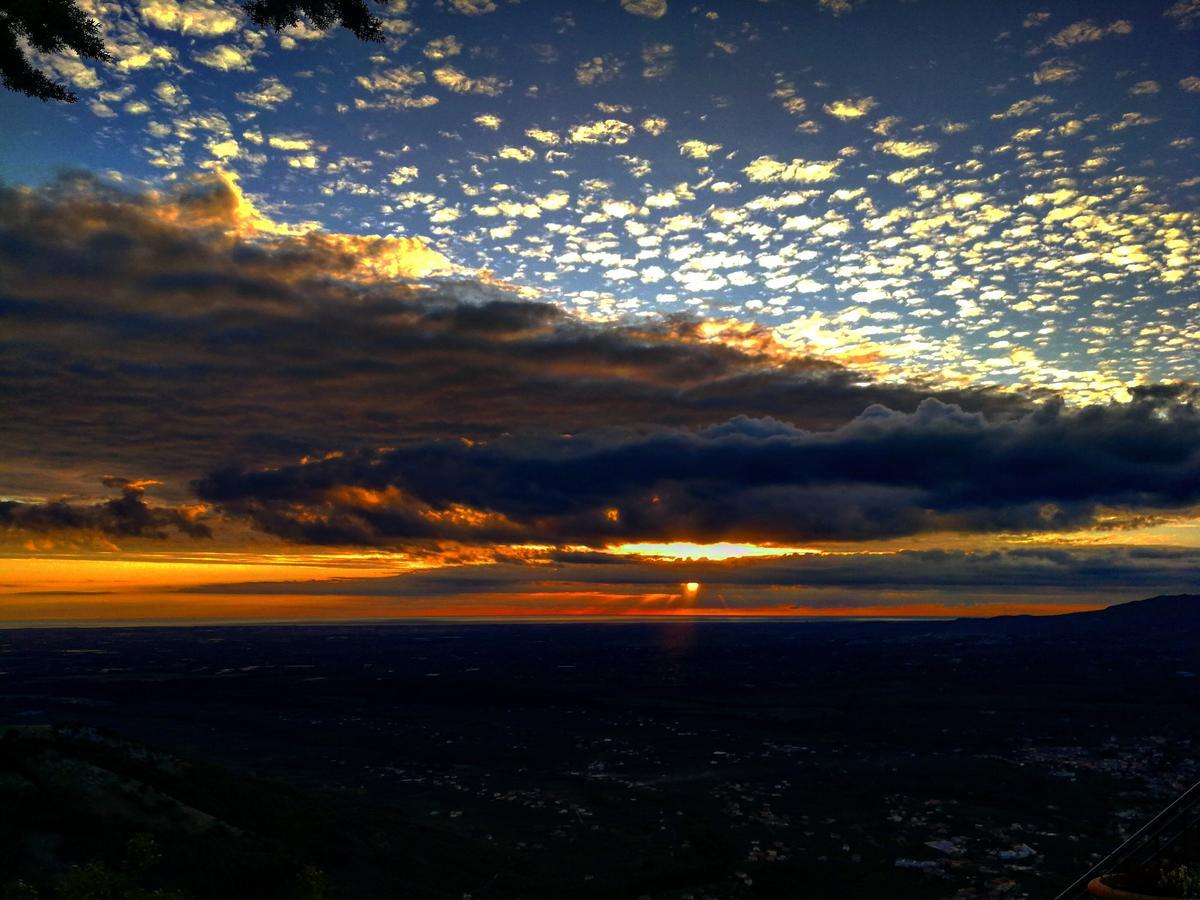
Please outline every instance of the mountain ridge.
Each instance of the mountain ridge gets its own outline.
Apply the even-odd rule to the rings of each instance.
[[[1162,628],[1195,627],[1200,628],[1200,594],[1187,593],[1183,594],[1166,594],[1114,604],[1101,609],[1042,616],[1025,614],[975,618],[964,617],[952,620],[949,625],[957,630],[984,631],[999,629],[1014,631],[1029,631],[1108,630],[1118,628],[1158,629]]]

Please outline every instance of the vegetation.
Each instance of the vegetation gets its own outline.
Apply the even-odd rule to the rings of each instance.
[[[260,900],[330,900],[332,887],[323,869],[304,860],[317,849],[285,831],[280,819],[291,817],[299,828],[310,827],[320,840],[330,838],[307,806],[298,809],[289,793],[248,784],[209,767],[196,766],[94,730],[93,729],[5,729],[0,740],[0,824],[0,900],[210,900],[243,895],[248,888]],[[195,806],[203,798],[212,799],[214,815]]]
[[[318,28],[323,30],[339,25],[348,29],[359,39],[373,41],[382,40],[381,21],[371,14],[365,0],[245,0],[243,7],[253,22],[261,26],[270,27],[277,31],[306,18]]]
[[[47,75],[32,64],[28,49],[47,54],[71,50],[86,59],[107,61],[111,58],[103,46],[98,25],[86,16],[73,0],[10,0],[0,7],[0,79],[6,88],[40,99],[73,102],[77,99],[72,92],[51,80]]]
[[[137,833],[127,842],[122,858],[114,865],[98,859],[72,867],[51,886],[49,896],[62,900],[188,900],[186,894],[157,886],[162,857],[154,837],[145,833]],[[43,894],[34,884],[18,877],[0,886],[0,900],[41,900]]]
[[[0,80],[7,89],[43,100],[74,102],[78,99],[69,89],[55,82],[33,63],[32,53],[49,54],[73,51],[81,58],[106,62],[112,59],[104,47],[99,25],[84,13],[75,0],[6,0],[0,7]],[[253,23],[279,31],[306,18],[319,30],[341,25],[363,40],[382,40],[381,21],[370,13],[366,0],[244,0],[242,6]]]
[[[1176,898],[1195,898],[1200,897],[1200,866],[1185,864],[1161,871],[1158,875],[1155,890],[1163,895]]]

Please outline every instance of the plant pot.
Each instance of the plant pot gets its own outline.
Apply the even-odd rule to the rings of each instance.
[[[1137,889],[1139,885],[1138,880],[1131,876],[1118,874],[1099,876],[1088,884],[1088,892],[1091,896],[1111,900],[1200,900],[1200,898],[1186,898],[1170,897],[1156,893],[1147,893]]]

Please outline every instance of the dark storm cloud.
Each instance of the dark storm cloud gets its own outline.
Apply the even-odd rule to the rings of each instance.
[[[106,487],[120,490],[120,496],[98,503],[73,503],[66,500],[55,500],[37,503],[14,501],[0,501],[0,532],[34,535],[85,532],[101,534],[111,537],[126,537],[166,539],[169,529],[193,538],[211,537],[210,527],[201,520],[201,508],[153,506],[146,502],[144,484],[110,476],[101,480]]]
[[[774,355],[768,342],[743,348],[703,340],[694,322],[674,320],[636,326],[585,323],[549,303],[530,301],[482,281],[445,279],[424,287],[364,276],[363,265],[386,265],[420,248],[326,235],[281,236],[269,233],[230,183],[216,178],[188,185],[171,195],[139,195],[74,176],[39,190],[0,188],[0,371],[5,394],[0,439],[7,456],[0,489],[23,495],[77,492],[100,472],[121,468],[162,479],[164,496],[181,499],[186,480],[223,465],[255,466],[294,461],[304,454],[447,437],[487,438],[507,432],[571,432],[603,425],[700,426],[742,414],[777,417],[807,428],[836,428],[873,403],[911,412],[926,395],[1002,417],[1028,411],[1028,399],[989,390],[933,391],[922,385],[864,384],[858,375],[830,362]]]
[[[1170,401],[1194,405],[1200,402],[1200,385],[1182,382],[1132,386],[1129,391],[1135,400],[1156,401]]]
[[[518,540],[591,544],[633,540],[754,541],[866,540],[937,531],[979,532],[1054,531],[1092,525],[1103,510],[1134,512],[1178,510],[1200,503],[1200,414],[1189,404],[1149,396],[1135,402],[1069,410],[1053,401],[1022,417],[995,419],[929,398],[910,414],[875,405],[841,428],[816,433],[773,419],[738,418],[707,428],[600,429],[559,437],[506,436],[484,443],[443,440],[410,444],[385,451],[367,451],[272,470],[216,472],[195,483],[200,498],[251,518],[263,530],[306,542],[383,544],[430,537],[491,541]]]

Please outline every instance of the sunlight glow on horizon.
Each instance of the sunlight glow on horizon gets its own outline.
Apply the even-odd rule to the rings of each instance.
[[[826,551],[804,547],[790,547],[722,542],[707,544],[681,541],[664,543],[629,543],[606,547],[604,551],[612,554],[648,557],[669,560],[704,560],[717,561],[749,557],[778,557],[794,555],[820,555]]]

